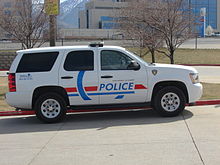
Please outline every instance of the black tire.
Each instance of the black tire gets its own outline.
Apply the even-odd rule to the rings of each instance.
[[[53,123],[61,121],[65,116],[66,114],[67,107],[65,102],[63,98],[59,95],[51,92],[52,93],[47,93],[42,95],[36,100],[35,105],[35,109],[37,118],[46,123]]]
[[[186,102],[186,99],[184,94],[183,91],[176,87],[172,86],[167,86],[169,87],[165,87],[160,90],[154,95],[153,102],[153,107],[159,114],[159,115],[167,117],[173,117],[178,115],[184,110]]]

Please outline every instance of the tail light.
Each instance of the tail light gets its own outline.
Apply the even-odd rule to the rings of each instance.
[[[9,73],[8,76],[8,80],[9,92],[16,92],[16,77],[15,73]]]

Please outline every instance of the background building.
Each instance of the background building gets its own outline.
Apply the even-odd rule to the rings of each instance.
[[[201,8],[205,8],[206,10],[206,27],[209,26],[211,26],[215,31],[219,31],[220,33],[220,0],[188,0],[189,6],[192,10],[195,15],[199,18],[200,14]]]
[[[15,3],[16,0],[0,0],[0,15],[10,15],[13,9],[13,7]],[[0,27],[0,40],[3,39],[11,39],[12,37],[11,35],[6,32]]]
[[[115,19],[120,16],[119,12],[119,8],[120,9],[126,6],[126,2],[129,0],[92,0],[85,5],[85,9],[79,12],[79,28],[84,29],[113,29],[117,26],[115,22]]]
[[[127,2],[132,1],[130,0],[92,0],[85,4],[85,9],[79,12],[79,28],[85,29],[111,29],[117,27],[114,22],[116,21],[113,19],[119,17],[119,13],[117,9],[119,9],[125,7]],[[219,31],[220,33],[220,0],[185,0],[188,2],[189,8],[191,8],[194,14],[199,17],[200,15],[200,9],[202,8],[206,8],[206,26],[211,26],[215,31]]]

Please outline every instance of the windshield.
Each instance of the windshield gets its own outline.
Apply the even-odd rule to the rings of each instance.
[[[126,53],[127,52],[131,54],[136,58],[146,64],[149,65],[149,63],[148,63],[142,59],[139,55],[126,49]]]

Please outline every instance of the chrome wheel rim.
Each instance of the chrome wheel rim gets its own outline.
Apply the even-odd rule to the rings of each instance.
[[[44,117],[48,118],[52,119],[50,118],[54,118],[56,117],[60,114],[61,110],[61,107],[58,101],[54,99],[48,99],[44,101],[41,106],[41,111]]]
[[[179,108],[180,104],[180,100],[178,95],[174,93],[170,92],[168,93],[167,93],[162,97],[161,101],[161,105],[164,110],[168,112],[173,112],[177,110]]]

